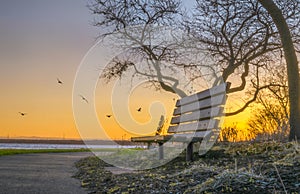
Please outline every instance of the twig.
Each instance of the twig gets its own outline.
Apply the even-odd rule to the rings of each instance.
[[[285,192],[287,194],[287,192],[284,184],[279,172],[275,164],[273,164],[273,165],[276,170],[278,176],[282,185]]]
[[[238,173],[237,163],[237,159],[235,157],[235,173]]]

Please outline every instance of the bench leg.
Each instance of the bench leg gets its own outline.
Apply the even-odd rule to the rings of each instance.
[[[163,159],[164,158],[164,154],[163,151],[164,153],[163,148],[163,143],[159,143],[159,149],[158,147],[159,151],[159,160]]]
[[[187,162],[192,161],[193,161],[193,142],[189,142],[191,143],[188,143],[186,150],[186,160]]]

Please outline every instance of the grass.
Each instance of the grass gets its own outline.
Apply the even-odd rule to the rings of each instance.
[[[259,143],[247,142],[242,143],[218,143],[208,152],[204,156],[199,156],[195,153],[195,158],[194,162],[185,163],[185,152],[170,162],[164,165],[146,170],[135,171],[134,173],[114,174],[105,167],[110,167],[112,163],[102,160],[104,158],[91,157],[80,160],[76,164],[78,171],[75,177],[81,180],[83,186],[93,193],[162,193],[203,193],[288,193],[294,194],[299,193],[300,186],[299,182],[300,178],[300,144],[296,142],[283,143],[277,142],[263,142]],[[118,161],[144,167],[152,163],[147,157],[136,160],[132,155],[131,150],[121,150],[111,155],[113,163]]]
[[[7,155],[23,154],[40,153],[57,153],[74,152],[90,152],[90,150],[88,149],[31,149],[33,150],[25,149],[0,149],[0,156]]]
[[[119,153],[123,152],[125,153],[129,152],[133,150],[140,150],[140,148],[123,149],[111,148],[100,148],[94,149],[83,148],[79,149],[0,149],[0,156],[7,155],[23,154],[42,153],[57,153],[76,152],[92,152],[90,151],[97,152],[115,152],[117,151]]]

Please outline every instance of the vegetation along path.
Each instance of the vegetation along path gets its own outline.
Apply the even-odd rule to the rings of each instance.
[[[217,144],[208,153],[201,157],[195,155],[195,162],[186,163],[184,153],[180,156],[167,164],[163,166],[153,169],[141,171],[119,173],[111,173],[111,164],[108,164],[96,157],[91,157],[83,159],[76,163],[78,170],[76,175],[82,182],[82,186],[86,187],[91,193],[112,193],[116,194],[135,193],[175,193],[177,194],[184,193],[188,194],[193,193],[208,193],[219,194],[223,193],[238,194],[243,193],[252,194],[256,193],[265,194],[281,193],[298,194],[300,190],[300,144],[296,143],[279,143],[275,142],[253,143],[239,143]],[[124,161],[124,163],[135,162],[131,155],[119,153],[115,157],[116,160]],[[148,165],[149,159],[135,165]]]

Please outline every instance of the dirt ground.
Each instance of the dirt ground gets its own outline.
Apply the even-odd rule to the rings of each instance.
[[[185,153],[164,165],[153,169],[137,171],[116,171],[119,173],[112,173],[115,168],[96,157],[91,157],[80,160],[76,164],[78,171],[75,177],[81,180],[81,186],[87,188],[90,193],[190,193],[288,193],[299,193],[300,189],[300,144],[295,142],[289,143],[263,142],[265,143],[218,143],[207,153],[203,156],[198,156],[195,152],[195,160],[189,163],[185,162]]]

